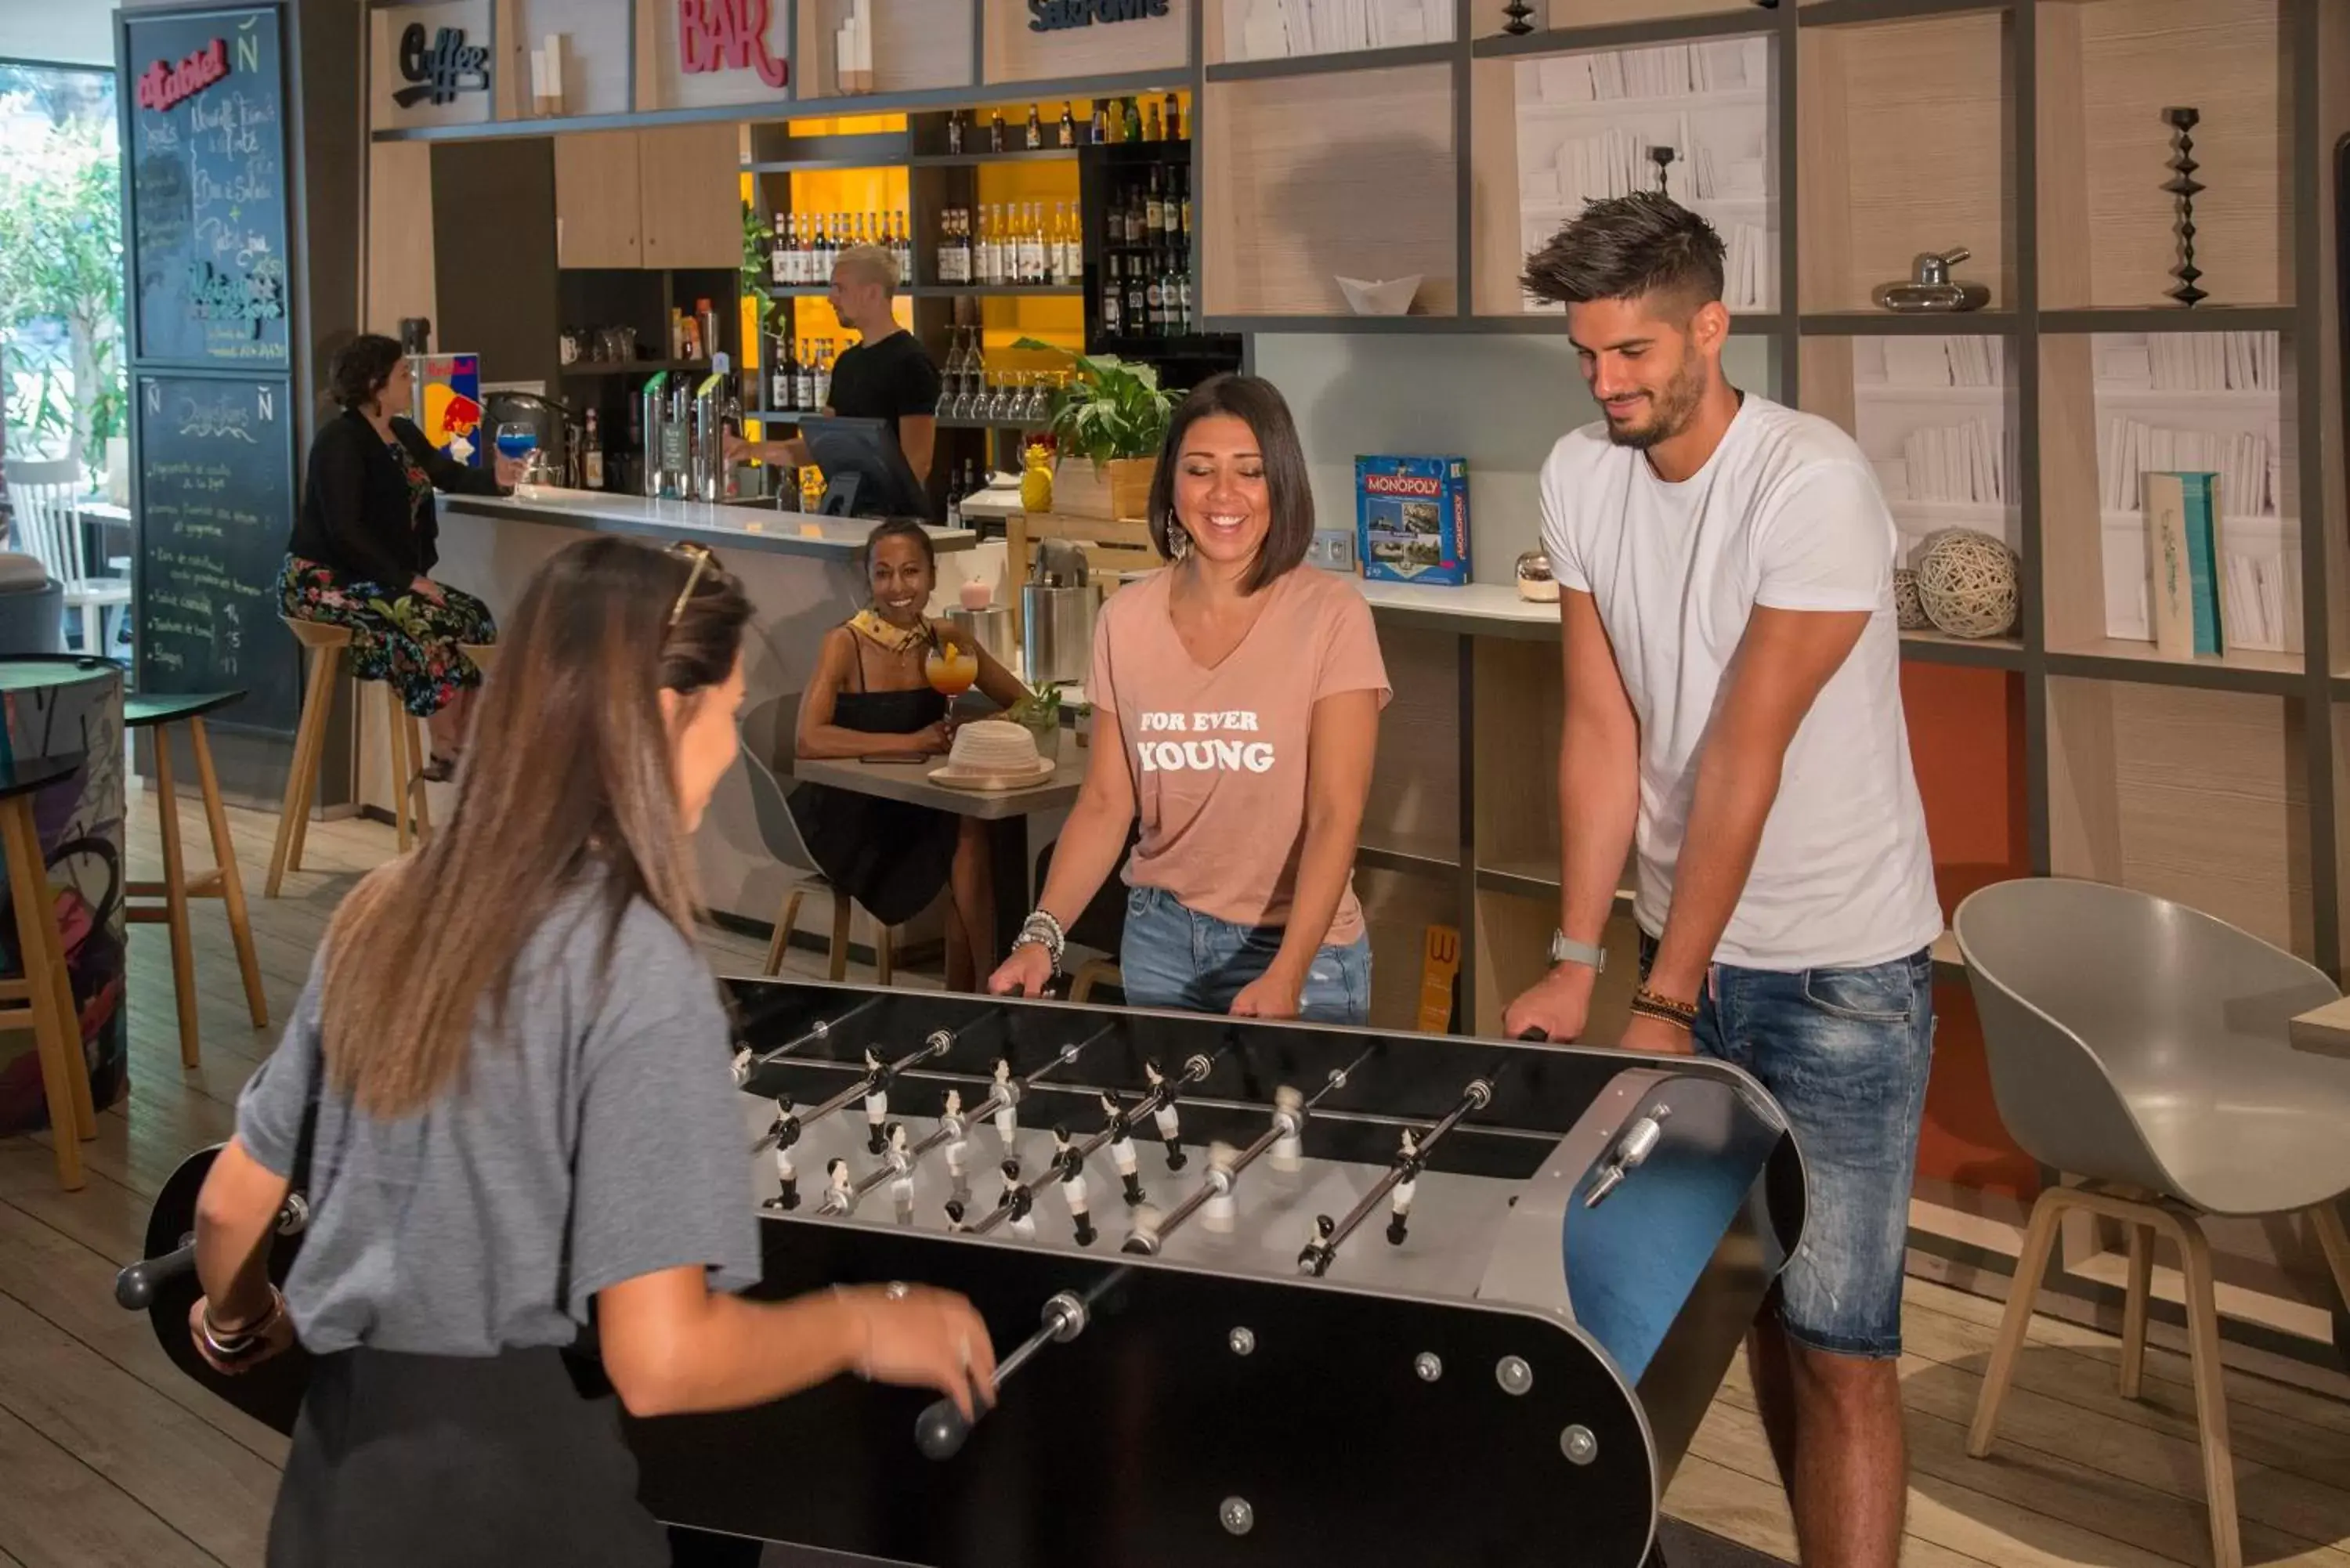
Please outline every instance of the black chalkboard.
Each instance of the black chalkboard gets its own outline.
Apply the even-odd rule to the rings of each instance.
[[[140,362],[284,368],[288,348],[288,152],[279,10],[273,5],[124,20],[122,47],[130,173],[129,194],[135,358]]]
[[[223,723],[291,733],[299,719],[299,651],[278,625],[277,583],[296,504],[293,406],[286,379],[140,376],[134,389],[140,462],[136,474],[140,546],[138,613],[139,690],[164,693],[243,689],[247,700],[223,715]]]

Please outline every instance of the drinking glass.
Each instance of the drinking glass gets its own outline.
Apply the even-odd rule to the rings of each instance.
[[[933,646],[925,656],[924,671],[928,683],[951,704],[975,683],[979,666],[975,649],[963,649],[950,640]]]

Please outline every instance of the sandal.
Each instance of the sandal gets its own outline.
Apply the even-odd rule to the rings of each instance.
[[[426,765],[419,771],[418,777],[425,782],[444,783],[452,779],[460,759],[435,753]]]

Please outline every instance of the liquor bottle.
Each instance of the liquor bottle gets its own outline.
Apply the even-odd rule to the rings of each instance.
[[[1102,330],[1105,337],[1114,339],[1124,336],[1122,285],[1119,276],[1119,257],[1114,254],[1105,258],[1100,309]]]
[[[796,409],[796,371],[788,340],[778,335],[770,340],[770,389],[767,406],[773,411],[786,412]]]
[[[1042,202],[1031,202],[1025,239],[1027,281],[1033,285],[1042,286],[1053,280],[1047,260],[1046,233],[1043,218]]]
[[[1166,327],[1163,270],[1155,253],[1143,258],[1146,274],[1144,317],[1149,336],[1163,336]]]
[[[1162,140],[1161,124],[1159,104],[1155,101],[1148,107],[1145,140],[1154,142]]]
[[[769,255],[769,274],[771,283],[778,286],[786,285],[789,280],[790,233],[791,220],[788,214],[778,213],[775,217]]]
[[[1106,100],[1097,99],[1094,103],[1091,133],[1092,143],[1096,145],[1107,144],[1111,139],[1111,130],[1108,115],[1108,107]]]
[[[1154,167],[1150,171],[1144,204],[1145,212],[1144,228],[1146,243],[1156,244],[1163,239],[1165,227],[1165,209],[1159,169]]]
[[[819,339],[819,363],[816,375],[811,411],[822,410],[829,404],[832,375],[835,363],[835,358],[829,339]]]
[[[1147,337],[1150,332],[1144,257],[1129,257],[1123,315],[1128,333],[1135,337]]]
[[[1004,135],[1001,109],[991,110],[990,140],[990,151],[1000,152],[1005,151]]]
[[[1187,251],[1190,247],[1192,231],[1192,218],[1191,197],[1188,171],[1179,168],[1175,171],[1176,184],[1180,195],[1180,239]]]
[[[946,151],[951,155],[962,154],[964,150],[964,137],[962,109],[950,110],[946,126]]]
[[[1179,276],[1179,306],[1182,335],[1190,336],[1198,330],[1193,299],[1191,273],[1187,266]]]
[[[1057,145],[1062,148],[1074,148],[1076,144],[1075,125],[1071,103],[1065,100],[1057,129]]]
[[[1044,146],[1043,134],[1036,104],[1032,101],[1028,112],[1024,130],[1024,145],[1029,150],[1039,150]]]
[[[1129,143],[1137,143],[1142,140],[1142,122],[1137,99],[1130,96],[1126,99],[1124,105],[1124,121],[1121,131],[1123,140]]]
[[[795,410],[813,411],[821,406],[815,401],[816,383],[815,350],[812,343],[803,341],[795,361],[794,398],[790,406]]]
[[[975,281],[982,286],[1000,284],[1002,259],[1000,205],[990,203],[983,218],[978,237],[978,264]]]
[[[597,410],[591,409],[586,411],[582,454],[582,484],[588,490],[602,490],[605,486],[603,452],[598,428],[598,416]]]
[[[1179,141],[1184,140],[1181,128],[1181,112],[1179,99],[1174,91],[1169,89],[1163,99],[1165,139],[1170,141]]]

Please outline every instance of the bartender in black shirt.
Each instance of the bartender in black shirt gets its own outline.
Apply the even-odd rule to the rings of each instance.
[[[899,326],[891,309],[896,280],[894,258],[886,248],[859,245],[845,252],[833,268],[828,298],[843,327],[858,334],[862,341],[840,353],[834,365],[828,400],[822,412],[827,416],[884,420],[891,426],[913,475],[926,483],[936,450],[936,410],[941,388],[941,373],[920,340]],[[728,457],[796,467],[812,461],[801,439],[754,442],[729,436]]]

